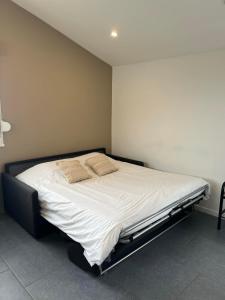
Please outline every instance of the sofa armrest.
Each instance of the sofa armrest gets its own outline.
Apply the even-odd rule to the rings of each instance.
[[[122,156],[118,156],[111,154],[107,154],[107,156],[111,157],[113,159],[118,160],[123,162],[127,162],[128,163],[137,165],[145,167],[144,166],[144,162],[140,161],[127,158],[121,157]]]
[[[4,200],[4,204],[6,212],[13,218],[26,230],[32,235],[36,238],[40,237],[41,233],[41,228],[43,224],[44,220],[40,215],[40,210],[38,196],[38,192],[34,189],[28,185],[20,181],[16,178],[8,174],[4,173],[2,175],[3,194]]]

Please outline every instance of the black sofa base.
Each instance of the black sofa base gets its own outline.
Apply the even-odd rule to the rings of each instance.
[[[47,157],[39,158],[5,164],[5,172],[2,176],[3,190],[5,209],[8,214],[14,219],[28,232],[35,238],[40,238],[55,230],[60,230],[49,223],[40,215],[40,208],[38,196],[38,192],[33,188],[18,180],[15,176],[29,168],[40,163],[61,159],[74,157],[93,152],[107,153],[104,148],[95,149],[82,151]],[[133,238],[126,244],[120,242],[116,245],[113,253],[103,262],[101,266],[90,266],[83,254],[83,249],[81,245],[69,239],[68,246],[68,258],[82,269],[96,275],[101,275],[149,243],[164,232],[185,218],[189,215],[194,205],[191,201],[189,208],[183,207],[178,209],[179,212],[175,214],[171,214],[167,220],[161,222],[149,230],[147,230],[138,237],[134,239]],[[141,166],[145,166],[143,162],[117,156],[110,154],[105,154],[114,159]],[[200,201],[199,196],[195,201]],[[202,195],[202,200],[204,196]]]
[[[79,243],[72,241],[69,243],[67,251],[69,259],[76,265],[81,269],[85,271],[90,273],[95,276],[99,276],[100,274],[100,270],[98,266],[96,265],[95,264],[92,268],[90,265],[83,254],[84,250],[82,246]]]

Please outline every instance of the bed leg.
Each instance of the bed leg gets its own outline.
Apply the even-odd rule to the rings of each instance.
[[[220,230],[221,228],[221,223],[223,211],[223,203],[225,196],[225,182],[224,182],[221,189],[220,203],[219,208],[218,218],[217,229]]]

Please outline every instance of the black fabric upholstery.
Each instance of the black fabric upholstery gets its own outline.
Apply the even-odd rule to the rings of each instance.
[[[95,265],[91,267],[90,265],[83,254],[84,250],[82,246],[78,243],[73,241],[70,244],[69,242],[68,248],[67,250],[69,259],[80,268],[85,271],[90,273],[96,276],[100,275],[100,271],[98,266],[96,265]]]
[[[4,200],[4,204],[6,212],[11,216],[26,230],[32,235],[36,238],[38,238],[52,230],[53,226],[40,216],[39,202],[38,197],[38,192],[31,187],[20,181],[14,177],[8,174],[4,173],[2,176],[3,192]]]
[[[108,156],[116,160],[119,160],[120,161],[129,163],[141,166],[144,166],[144,162],[140,161],[127,158],[122,157],[120,156],[109,154],[107,154]]]
[[[58,160],[68,158],[70,158],[86,154],[93,152],[98,152],[103,153],[107,152],[105,148],[98,148],[96,149],[86,150],[82,151],[69,153],[51,156],[44,157],[26,160],[9,163],[5,164],[5,172],[10,174],[13,176],[15,176],[32,167],[38,164],[50,161]]]

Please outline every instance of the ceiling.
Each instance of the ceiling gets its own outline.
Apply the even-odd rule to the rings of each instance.
[[[222,48],[225,48],[225,5],[223,0],[63,0],[12,0],[62,33],[106,62],[112,65],[119,65],[128,64],[176,56]],[[118,31],[118,37],[114,39],[110,36],[110,32],[114,29]]]

